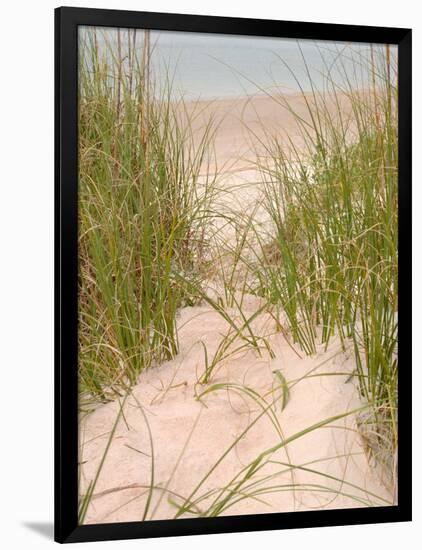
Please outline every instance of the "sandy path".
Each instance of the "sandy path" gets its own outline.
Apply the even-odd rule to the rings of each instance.
[[[362,406],[353,379],[348,380],[355,367],[352,353],[341,349],[339,342],[333,340],[326,351],[322,346],[314,357],[303,356],[276,328],[268,313],[261,312],[254,321],[254,333],[265,338],[275,355],[272,359],[267,351],[260,354],[250,346],[219,362],[207,385],[199,383],[205,367],[205,348],[210,362],[228,331],[228,324],[220,314],[207,305],[181,309],[178,319],[180,352],[175,359],[144,372],[126,402],[96,486],[86,520],[91,523],[173,518],[191,494],[192,511],[186,511],[184,516],[219,513],[228,515],[391,504],[391,496],[379,482],[365,455],[362,442],[355,428],[355,415],[346,416],[303,435],[284,446],[283,441],[320,422]],[[266,117],[284,133],[292,129],[292,121],[275,115],[268,100],[258,98],[254,107],[248,102],[221,101],[217,108],[231,114],[223,122],[217,135],[216,148],[219,159],[232,165],[219,184],[229,192],[218,198],[229,211],[245,214],[259,204],[258,174],[248,163],[252,149],[243,132],[241,117],[247,115],[248,126]],[[95,476],[119,410],[119,403],[113,402],[99,407],[81,422],[82,495]],[[227,486],[264,452],[275,446],[281,447],[262,459],[260,468],[228,498]],[[256,297],[247,296],[241,310],[246,317],[252,316],[262,305]],[[283,385],[275,371],[280,372],[289,384],[288,402],[282,411]],[[233,239],[232,227],[221,231],[224,239]],[[215,384],[222,385],[198,400],[199,395]],[[255,214],[261,223],[266,221],[259,207]],[[239,310],[233,309],[230,315],[239,322]],[[230,349],[242,345],[239,337]]]
[[[235,440],[263,411],[254,399],[224,387],[197,400],[196,396],[214,384],[237,384],[264,397],[280,424],[282,436],[277,430],[268,415],[264,414],[227,455],[194,496],[201,497],[208,491],[225,487],[235,475],[264,451],[312,425],[361,406],[353,382],[346,382],[354,367],[352,354],[342,352],[338,342],[333,342],[327,351],[321,349],[314,357],[299,359],[280,333],[268,338],[277,358],[271,359],[266,353],[261,357],[253,350],[241,351],[219,365],[208,386],[197,383],[204,370],[204,343],[211,358],[228,327],[221,316],[206,305],[182,309],[179,316],[180,353],[176,359],[143,373],[126,404],[98,482],[87,518],[87,522],[134,521],[142,519],[147,498],[145,489],[150,483],[151,453],[146,420],[149,424],[153,438],[155,490],[147,518],[174,518],[177,510],[168,497],[180,504],[192,491]],[[229,514],[240,514],[300,510],[325,507],[339,508],[383,504],[383,498],[390,502],[390,497],[377,481],[367,462],[360,439],[355,432],[353,415],[304,435],[287,446],[288,456],[283,447],[269,457],[284,464],[267,464],[242,490],[265,475],[276,475],[254,487],[265,491],[258,500],[246,498],[223,512]],[[118,411],[116,402],[98,408],[84,423],[82,427],[84,474],[86,480],[93,479]],[[308,376],[291,387],[288,403],[282,412],[282,391],[275,370],[280,370],[290,383],[309,374],[344,373],[336,376]],[[257,318],[255,329],[260,334],[271,333],[274,329],[266,313]],[[243,312],[251,315],[260,305],[251,297]],[[207,511],[213,499],[198,502],[198,514]],[[295,469],[292,475],[285,463],[309,468],[320,473]],[[163,492],[160,487],[166,489],[158,509],[154,509]],[[276,485],[277,492],[264,494]],[[337,478],[329,480],[324,473]]]

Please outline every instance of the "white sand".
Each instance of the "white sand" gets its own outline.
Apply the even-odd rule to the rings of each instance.
[[[151,483],[155,486],[145,519],[174,518],[177,512],[176,503],[180,505],[193,493],[196,514],[210,514],[215,499],[222,503],[229,492],[223,490],[241,471],[265,451],[317,423],[363,406],[353,380],[347,381],[355,367],[352,351],[342,351],[339,341],[333,340],[326,351],[322,345],[315,356],[307,357],[292,345],[288,336],[275,332],[275,326],[268,313],[261,313],[254,321],[254,333],[266,337],[275,355],[273,360],[266,351],[261,356],[249,347],[220,362],[207,385],[198,383],[205,369],[204,345],[210,362],[229,328],[227,322],[208,305],[183,308],[178,317],[180,352],[176,358],[143,373],[126,403],[97,483],[86,519],[87,523],[143,520]],[[375,471],[369,466],[360,437],[355,429],[355,415],[351,414],[292,441],[266,457],[269,462],[240,487],[221,513],[228,515],[385,505],[392,502],[392,497],[378,481]],[[226,121],[217,138],[217,149],[227,162],[242,156],[242,162],[232,162],[233,171],[221,183],[226,189],[235,184],[236,190],[227,198],[226,206],[244,212],[256,205],[260,187],[253,183],[258,174],[244,163],[250,153],[250,147],[243,135],[238,113],[245,111],[238,102],[236,111],[228,100],[218,105],[232,113],[232,123]],[[118,403],[114,402],[99,407],[81,422],[82,495],[96,473],[119,409]],[[291,385],[289,399],[283,411],[281,384],[275,370],[280,371]],[[242,307],[243,314],[250,317],[261,305],[257,298],[248,295]],[[271,116],[272,111],[267,99],[259,98],[261,115]],[[218,390],[205,395],[200,402],[196,397],[214,384],[224,384]],[[154,470],[151,482],[151,446],[147,423],[152,433]],[[251,389],[261,399],[260,404],[240,390]],[[261,416],[235,445],[236,440],[259,415]],[[239,312],[233,308],[232,319],[239,319]],[[262,403],[268,408],[268,414],[262,414]],[[284,119],[283,133],[287,131],[288,121]],[[210,497],[200,499],[209,491],[214,491]],[[231,349],[242,344],[238,338]],[[218,467],[212,469],[226,452]],[[249,121],[256,109],[250,109]]]

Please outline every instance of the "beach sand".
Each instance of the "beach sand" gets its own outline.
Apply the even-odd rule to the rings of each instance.
[[[218,364],[208,384],[199,383],[205,367],[205,348],[210,361],[229,329],[227,321],[208,304],[182,308],[178,313],[179,353],[175,359],[143,372],[129,397],[125,401],[85,519],[86,523],[117,522],[175,518],[181,505],[187,507],[181,517],[218,514],[232,515],[385,505],[392,503],[392,496],[380,482],[375,469],[369,464],[362,439],[356,430],[356,413],[347,414],[363,406],[352,374],[355,368],[353,350],[343,349],[339,341],[333,338],[328,347],[320,346],[314,356],[308,357],[291,343],[288,333],[279,332],[268,312],[262,311],[253,319],[254,333],[266,337],[275,356],[249,348],[239,350]],[[244,214],[254,209],[259,223],[265,224],[265,214],[257,208],[260,192],[258,172],[251,163],[263,137],[262,124],[282,140],[288,135],[295,136],[295,121],[286,110],[265,96],[249,99],[202,102],[197,120],[198,130],[211,110],[223,117],[216,136],[215,150],[219,165],[225,167],[217,183],[225,192],[220,206]],[[80,420],[81,495],[85,493],[101,462],[121,405],[116,401],[98,407]],[[258,297],[246,296],[242,305],[242,315],[253,316],[262,306]],[[302,97],[289,98],[304,115],[307,107]],[[289,396],[284,396],[279,372],[289,384]],[[341,416],[332,423],[307,431],[335,415]],[[244,124],[256,131],[252,144]],[[260,468],[252,473],[251,464],[259,457]],[[240,319],[239,308],[229,311],[233,319]],[[218,295],[218,280],[209,282]],[[223,238],[229,240],[234,236],[228,231]],[[247,471],[250,477],[238,484]],[[227,490],[236,487],[234,494]]]

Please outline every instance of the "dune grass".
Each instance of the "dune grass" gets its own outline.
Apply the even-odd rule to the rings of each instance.
[[[288,144],[270,136],[265,143],[266,155],[259,163],[264,185],[264,205],[273,226],[269,234],[256,233],[260,246],[255,258],[255,282],[252,291],[266,298],[275,307],[280,323],[286,320],[293,340],[308,354],[315,353],[317,341],[328,344],[332,337],[339,336],[345,347],[353,343],[360,393],[373,407],[371,415],[366,415],[361,424],[363,437],[370,435],[369,449],[391,472],[397,445],[397,366],[398,196],[397,91],[396,69],[387,46],[386,51],[358,61],[372,77],[370,89],[357,89],[346,73],[344,87],[334,83],[327,71],[325,91],[315,92],[310,79],[311,92],[302,93],[307,112],[306,116],[293,111],[287,97],[273,95],[275,107],[289,110],[295,117],[301,144],[289,138]]]
[[[194,140],[192,127],[195,111],[188,111],[182,100],[175,102],[170,96],[170,87],[157,92],[149,67],[150,46],[148,32],[128,31],[124,44],[119,29],[114,40],[94,29],[84,30],[80,43],[79,96],[79,299],[80,303],[79,358],[80,388],[82,392],[101,400],[129,387],[144,368],[175,356],[178,346],[175,319],[177,308],[194,300],[190,289],[175,273],[183,273],[184,279],[198,283],[205,246],[203,229],[213,185],[213,176],[210,172],[200,181],[200,169],[207,161],[213,129],[211,120],[205,124]]]

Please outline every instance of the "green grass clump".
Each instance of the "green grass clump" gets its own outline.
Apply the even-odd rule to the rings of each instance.
[[[85,30],[80,42],[79,97],[79,366],[81,392],[103,400],[134,383],[142,369],[175,356],[178,348],[176,325],[176,308],[195,299],[184,280],[199,282],[204,247],[203,228],[212,189],[212,176],[199,179],[201,166],[207,162],[207,153],[212,134],[211,123],[204,123],[199,136],[193,137],[192,122],[196,112],[186,108],[182,101],[174,102],[169,89],[156,92],[149,67],[150,48],[148,32],[129,31],[124,52],[119,30],[116,45],[94,30]],[[176,278],[176,274],[183,273],[183,278]]]
[[[393,65],[388,48],[380,60],[370,63],[369,72],[373,77],[370,90],[357,90],[350,82],[341,88],[327,77],[326,93],[302,93],[307,109],[306,116],[293,111],[286,97],[273,97],[279,106],[294,113],[302,141],[301,145],[291,139],[288,147],[275,138],[266,143],[268,158],[260,166],[264,181],[264,203],[272,225],[270,235],[261,236],[255,263],[256,284],[253,291],[267,298],[286,318],[293,340],[308,354],[313,354],[319,342],[328,344],[332,336],[339,336],[344,345],[351,340],[355,355],[360,391],[367,401],[373,404],[373,413],[367,430],[378,435],[372,441],[371,452],[392,470],[391,459],[397,446],[397,365],[398,197],[397,90]]]

